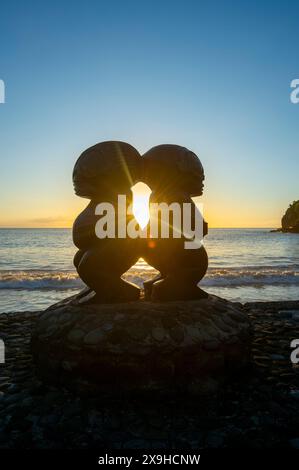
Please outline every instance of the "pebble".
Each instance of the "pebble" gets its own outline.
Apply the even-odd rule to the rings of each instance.
[[[85,334],[83,330],[78,329],[74,329],[70,331],[68,335],[68,340],[71,342],[75,344],[81,344],[83,338]]]
[[[104,334],[102,330],[101,329],[97,329],[88,333],[84,338],[84,343],[88,345],[95,345],[99,343],[102,339],[104,336]]]
[[[297,400],[299,400],[299,390],[291,390],[290,395],[291,397]]]
[[[0,316],[5,329],[8,352],[7,363],[1,367],[0,392],[0,449],[9,447],[13,449],[34,448],[84,448],[154,449],[207,448],[241,447],[279,448],[289,446],[299,450],[299,436],[290,439],[289,430],[297,430],[299,415],[299,369],[294,368],[288,360],[290,338],[299,337],[299,330],[293,320],[287,323],[279,311],[285,310],[281,301],[279,309],[272,303],[259,308],[254,312],[248,303],[246,308],[254,325],[253,339],[258,363],[268,366],[260,368],[253,361],[249,370],[218,387],[217,380],[204,398],[199,399],[197,393],[187,395],[185,390],[171,398],[153,398],[146,397],[132,398],[124,396],[117,398],[102,394],[92,397],[78,397],[70,391],[42,384],[35,375],[30,350],[30,332],[40,315],[31,312]],[[152,338],[159,343],[167,338],[169,332],[155,320],[150,329]],[[30,319],[29,326],[19,336],[15,334],[16,322],[21,332],[22,325]],[[170,338],[173,344],[181,339],[181,331],[177,330]],[[92,341],[101,341],[101,336],[94,327]],[[231,319],[228,326],[234,329],[235,321]],[[211,328],[211,322],[207,314],[208,323]],[[299,303],[293,310],[299,310]],[[77,336],[83,342],[81,333]],[[181,328],[172,324],[171,328]],[[90,332],[84,334],[85,339]]]
[[[223,435],[219,433],[215,432],[211,432],[208,436],[206,442],[207,447],[212,448],[218,448],[222,447],[224,440]]]
[[[163,340],[165,335],[165,331],[164,328],[161,328],[157,327],[152,329],[152,335],[154,339],[158,341],[162,341]]]
[[[299,321],[299,310],[280,310],[279,313],[283,318],[287,319],[291,319],[297,321]]]
[[[296,439],[291,439],[289,442],[292,448],[299,449],[299,438],[294,438]]]
[[[272,360],[277,361],[283,361],[287,358],[285,356],[278,354],[271,354],[270,356]]]

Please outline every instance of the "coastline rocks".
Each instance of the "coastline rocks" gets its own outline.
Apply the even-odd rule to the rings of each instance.
[[[281,220],[281,227],[280,231],[284,232],[299,233],[299,200],[295,201],[289,206]]]
[[[233,371],[249,363],[251,330],[247,314],[241,305],[211,295],[206,299],[160,303],[143,301],[114,304],[81,305],[72,297],[47,309],[39,318],[32,336],[31,346],[38,376],[48,383],[65,386],[80,392],[169,391],[186,389],[193,393],[209,393],[212,383],[212,388]]]

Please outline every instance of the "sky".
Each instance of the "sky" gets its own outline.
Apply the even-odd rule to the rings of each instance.
[[[299,1],[204,1],[200,0],[104,1],[15,1],[0,2],[0,77],[5,83],[5,104],[0,104],[0,227],[69,227],[88,201],[74,195],[71,177],[74,163],[83,150],[98,142],[111,139],[127,141],[143,153],[153,146],[163,143],[174,143],[188,147],[198,155],[205,169],[204,214],[210,227],[279,227],[282,214],[292,201],[299,198],[299,106],[290,102],[291,81],[299,77],[298,37]]]

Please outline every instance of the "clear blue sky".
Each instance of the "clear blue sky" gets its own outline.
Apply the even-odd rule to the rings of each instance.
[[[87,202],[73,196],[71,176],[74,161],[83,149],[101,140],[116,139],[131,142],[141,153],[158,143],[170,142],[187,146],[199,154],[206,172],[204,203],[208,221],[214,226],[276,226],[288,203],[299,197],[299,105],[290,104],[290,81],[299,77],[298,38],[299,1],[293,1],[115,1],[10,1],[2,2],[0,13],[0,78],[6,83],[6,103],[0,106],[0,226],[58,226],[70,224],[72,219]]]

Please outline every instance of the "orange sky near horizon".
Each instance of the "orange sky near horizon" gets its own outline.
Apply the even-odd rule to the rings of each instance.
[[[263,206],[262,201],[257,212],[256,202],[231,201],[230,207],[228,207],[227,200],[217,200],[214,198],[203,197],[198,199],[203,203],[204,217],[210,228],[276,228],[280,227],[280,221],[283,214],[287,207],[283,204],[279,207],[272,207],[268,202]],[[22,210],[17,210],[17,206],[12,206],[4,208],[1,212],[1,217],[0,228],[71,228],[74,221],[78,214],[88,205],[88,200],[80,198],[70,195],[59,204],[52,206],[48,201],[42,200],[34,201],[34,204],[28,204],[24,211],[25,203]]]

